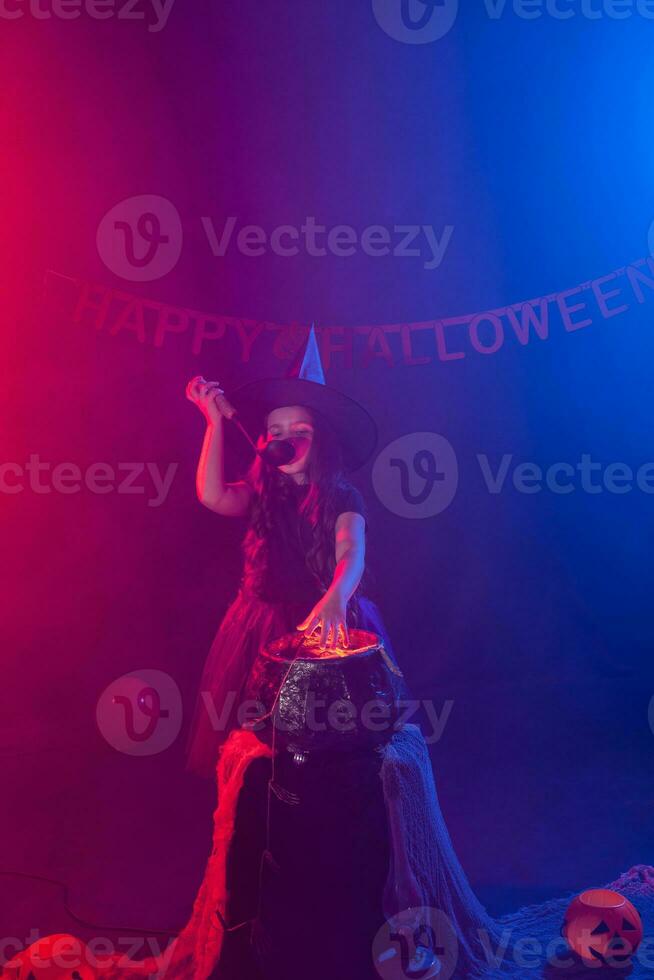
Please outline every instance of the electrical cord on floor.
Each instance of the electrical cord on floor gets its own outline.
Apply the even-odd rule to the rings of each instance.
[[[107,932],[118,932],[133,933],[139,936],[177,936],[181,930],[164,930],[142,929],[131,927],[125,927],[102,925],[91,923],[77,916],[71,909],[68,903],[69,895],[69,887],[63,882],[42,876],[7,870],[0,870],[0,876],[8,876],[42,882],[59,887],[63,893],[63,906],[68,915],[77,923],[89,929]]]

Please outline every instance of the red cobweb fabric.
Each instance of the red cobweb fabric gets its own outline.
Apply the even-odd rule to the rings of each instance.
[[[384,896],[384,913],[392,927],[395,916],[405,911],[437,911],[437,937],[447,974],[454,980],[505,980],[524,980],[526,973],[518,939],[538,945],[539,952],[529,952],[531,968],[539,960],[546,976],[554,975],[561,949],[551,944],[561,943],[560,928],[571,895],[521,909],[494,920],[478,901],[457,858],[440,808],[428,750],[418,726],[404,725],[380,751],[382,757],[380,773],[388,818],[391,856]],[[235,828],[238,801],[251,763],[260,758],[271,758],[271,749],[253,733],[240,729],[232,732],[221,752],[217,768],[218,804],[215,810],[212,849],[188,924],[160,956],[138,961],[116,954],[97,973],[107,980],[130,980],[136,976],[158,980],[207,980],[221,957],[224,934],[216,910],[227,916],[227,859]],[[654,930],[654,868],[640,864],[606,887],[623,893],[634,902],[642,918],[646,937]],[[651,977],[651,948],[643,942],[642,959],[637,952],[629,980]]]
[[[214,812],[213,842],[204,877],[194,903],[192,913],[188,923],[159,959],[129,960],[123,955],[112,958],[100,975],[108,980],[124,980],[128,978],[165,976],[167,980],[196,980],[209,976],[220,957],[224,934],[216,913],[216,908],[225,916],[228,896],[226,871],[229,846],[233,834],[238,800],[249,765],[256,759],[271,756],[271,750],[251,732],[239,730],[232,732],[222,751],[217,769],[218,796],[219,804]]]

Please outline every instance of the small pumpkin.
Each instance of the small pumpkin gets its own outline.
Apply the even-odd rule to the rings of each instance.
[[[591,889],[580,894],[569,904],[561,932],[570,947],[587,966],[624,967],[636,951],[643,937],[643,927],[639,914],[634,906],[623,894],[607,889]]]

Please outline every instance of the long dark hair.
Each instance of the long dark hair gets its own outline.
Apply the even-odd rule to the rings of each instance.
[[[306,554],[306,565],[324,591],[329,587],[335,570],[334,538],[337,498],[340,491],[351,487],[344,474],[341,446],[336,434],[326,418],[316,410],[307,408],[313,422],[314,432],[306,474],[308,487],[299,504],[299,513],[307,522],[312,531],[312,543]],[[254,492],[249,528],[242,545],[249,570],[263,569],[266,558],[266,537],[276,525],[280,509],[298,497],[298,487],[292,477],[266,463],[257,455],[245,477]]]

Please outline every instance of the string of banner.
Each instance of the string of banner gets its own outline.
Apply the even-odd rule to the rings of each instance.
[[[525,347],[532,342],[546,341],[557,332],[571,333],[627,313],[635,304],[642,305],[654,294],[654,257],[648,255],[611,272],[568,289],[494,309],[428,321],[362,326],[316,326],[324,366],[328,368],[335,357],[343,367],[366,367],[381,361],[390,368],[460,360],[471,355],[496,355],[509,341]],[[77,323],[112,336],[129,331],[138,343],[159,348],[182,343],[195,355],[208,355],[216,344],[232,342],[242,363],[249,362],[258,347],[272,338],[272,355],[283,361],[293,356],[304,344],[309,326],[297,323],[285,324],[237,317],[175,306],[110,287],[48,270],[44,282],[46,297],[58,297],[62,309]]]

